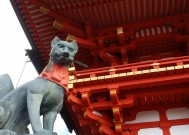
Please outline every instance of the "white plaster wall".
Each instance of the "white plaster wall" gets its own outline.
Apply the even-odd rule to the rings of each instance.
[[[138,133],[138,135],[163,135],[163,131],[159,128],[148,128],[146,129],[140,129]]]
[[[144,122],[159,121],[160,119],[159,112],[155,111],[146,111],[140,112],[136,115],[136,119],[132,121],[125,121],[125,124],[139,123]],[[183,108],[178,108],[170,109],[166,111],[166,114],[168,118],[168,120],[180,119],[189,118],[189,109],[185,107],[181,107]],[[172,126],[170,129],[170,131],[171,135],[189,135],[189,123],[188,125],[184,125]],[[156,128],[151,128],[141,129],[139,130],[138,135],[163,135],[163,131],[158,127],[154,127]]]
[[[167,113],[168,120],[180,119],[189,118],[189,109],[185,107],[181,108],[179,108],[171,109],[167,110],[166,115]],[[189,124],[185,125],[172,126],[170,129],[170,131],[171,135],[189,135]]]
[[[166,114],[168,118],[168,120],[180,119],[189,118],[189,109],[185,107],[181,107],[183,108],[178,108],[170,109],[166,111]]]
[[[171,135],[189,135],[189,123],[188,125],[184,125],[174,126],[171,127],[170,130]]]
[[[148,111],[138,112],[136,116],[136,119],[132,121],[126,121],[125,124],[139,123],[144,122],[159,121],[160,120],[159,113],[160,112],[153,110],[155,111]]]

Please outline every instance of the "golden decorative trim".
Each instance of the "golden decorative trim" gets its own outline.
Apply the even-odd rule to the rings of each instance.
[[[71,67],[67,70],[70,72],[76,71],[75,67]]]
[[[122,34],[123,32],[123,28],[122,27],[118,27],[117,30],[117,34]]]
[[[150,65],[155,66],[157,66],[161,64],[159,63],[153,63]]]
[[[53,27],[60,30],[64,28],[63,27],[59,21],[55,20],[53,23]]]
[[[41,6],[39,10],[40,11],[45,14],[48,14],[49,13],[49,9],[45,8],[46,7]]]
[[[73,88],[73,84],[68,84],[68,89],[72,89]]]
[[[117,70],[115,69],[111,68],[113,69],[109,69],[109,72],[113,72]]]
[[[70,77],[69,75],[69,80],[74,80],[75,78],[75,76],[71,75]]]
[[[114,107],[113,110],[113,112],[119,112],[119,108],[118,107]]]
[[[82,93],[82,98],[84,98],[88,97],[88,94],[86,93]]]
[[[69,34],[68,34],[66,38],[66,41],[69,42],[73,41],[75,38],[73,35]]]
[[[115,89],[111,89],[113,90],[110,90],[110,95],[115,94],[116,94],[116,90]]]
[[[116,130],[121,129],[122,129],[121,126],[121,124],[117,125],[115,127]]]

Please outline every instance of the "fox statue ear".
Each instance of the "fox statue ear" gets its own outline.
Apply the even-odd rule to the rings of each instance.
[[[57,43],[58,42],[62,40],[56,36],[51,42],[51,47]]]
[[[74,39],[71,43],[73,46],[75,50],[73,51],[77,52],[78,51],[78,47],[76,39],[75,41]]]

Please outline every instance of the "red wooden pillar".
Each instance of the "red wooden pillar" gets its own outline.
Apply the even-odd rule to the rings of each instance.
[[[159,110],[160,116],[160,127],[163,131],[163,135],[171,135],[169,130],[170,128],[170,123],[168,121],[166,113],[166,109],[161,109]]]
[[[163,130],[163,135],[171,135],[169,129],[170,129],[169,125],[168,127],[165,126],[160,128]]]
[[[138,133],[139,129],[131,129],[130,135],[138,135]]]

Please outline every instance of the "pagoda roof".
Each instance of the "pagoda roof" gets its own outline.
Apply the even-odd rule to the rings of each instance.
[[[51,40],[56,36],[64,40],[70,41],[74,39],[77,40],[79,47],[79,51],[75,59],[88,65],[90,69],[133,63],[152,60],[154,61],[171,57],[175,57],[188,55],[188,51],[186,48],[186,44],[189,40],[185,34],[188,34],[189,28],[188,24],[189,20],[189,0],[10,0],[12,5],[33,50],[27,50],[27,52],[36,69],[40,73],[49,60],[50,44]],[[78,123],[74,123],[73,120],[74,116],[69,112],[69,105],[64,109],[61,113],[70,131],[73,129],[77,132],[78,128]],[[75,65],[77,71],[86,70],[85,68],[76,64]]]
[[[163,1],[155,0],[101,0],[72,0],[68,1],[64,0],[53,0],[49,1],[41,0],[11,0],[11,1],[21,23],[33,49],[38,53],[42,63],[44,63],[41,66],[48,63],[50,47],[50,42],[56,35],[62,39],[67,40],[77,39],[79,46],[79,52],[76,57],[76,59],[84,63],[88,64],[90,68],[109,66],[113,64],[123,64],[123,60],[126,59],[122,51],[127,50],[128,58],[128,63],[139,61],[140,57],[149,55],[144,50],[150,50],[154,51],[163,43],[157,44],[157,39],[161,42],[167,41],[174,42],[176,37],[172,33],[189,18],[188,15],[189,4],[188,0],[177,0],[171,1],[167,0]],[[83,68],[76,64],[76,70],[82,70]],[[37,69],[39,68],[39,64],[34,64]],[[148,46],[149,40],[152,45]],[[157,59],[155,58],[148,58],[145,60],[152,59]],[[169,49],[172,46],[166,45]],[[109,63],[106,59],[111,59]],[[166,49],[163,53],[167,53]],[[171,55],[173,56],[177,54],[176,53]],[[175,48],[173,51],[177,51]],[[116,59],[122,59],[121,61]]]

